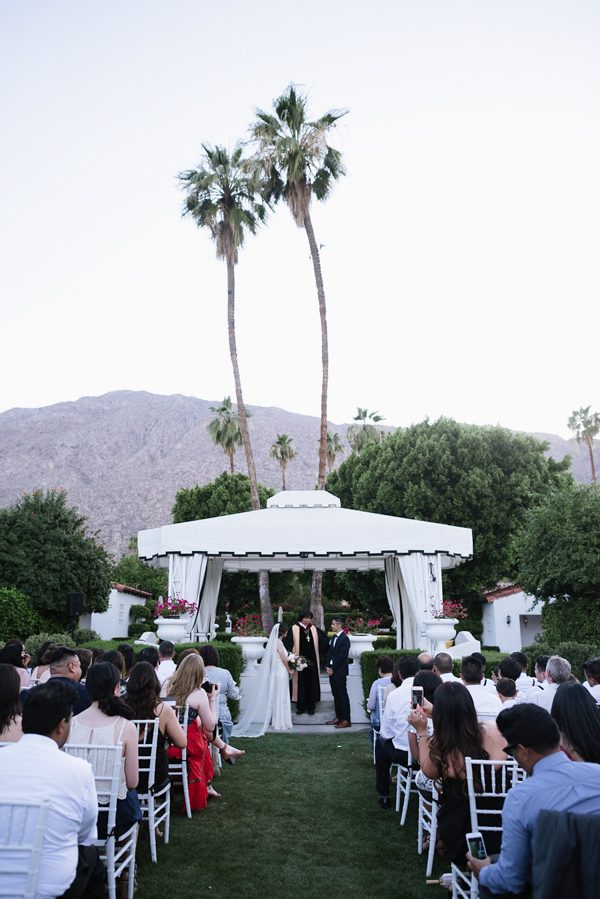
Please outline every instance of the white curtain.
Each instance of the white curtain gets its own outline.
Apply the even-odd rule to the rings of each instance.
[[[234,726],[232,733],[234,737],[260,737],[265,733],[270,723],[272,715],[274,680],[273,671],[278,659],[277,648],[279,632],[279,624],[275,624],[271,632],[265,650],[258,668],[257,677],[248,678],[252,683],[245,683],[242,679],[242,695],[247,701],[238,721]],[[246,698],[246,690],[249,694]]]
[[[199,610],[199,600],[206,575],[208,560],[206,554],[197,554],[190,556],[184,556],[173,554],[169,555],[169,596],[178,596],[185,600],[197,604],[197,609],[191,627],[191,633],[195,633]]]
[[[439,556],[414,553],[406,556],[387,557],[385,565],[386,588],[389,604],[396,623],[398,648],[419,648],[422,642],[420,638],[421,620],[442,609],[442,586],[441,563]]]
[[[201,601],[200,601],[195,630],[201,634],[210,634],[212,639],[214,636],[214,627],[219,593],[223,569],[223,561],[219,556],[208,560],[205,579],[201,594]]]

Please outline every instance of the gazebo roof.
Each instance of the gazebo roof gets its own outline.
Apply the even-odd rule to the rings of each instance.
[[[440,554],[442,568],[453,568],[472,557],[472,534],[471,529],[341,508],[340,499],[325,491],[286,491],[269,498],[266,509],[171,525],[138,532],[138,554],[141,559],[164,559],[170,554],[187,555],[199,553],[222,558],[225,570],[357,570],[382,569],[387,556],[421,553],[429,555]]]

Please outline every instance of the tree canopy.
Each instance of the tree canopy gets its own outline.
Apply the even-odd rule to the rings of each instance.
[[[74,508],[67,506],[66,492],[61,491],[39,491],[24,496],[13,506],[0,510],[0,586],[14,587],[29,597],[35,610],[50,621],[66,623],[66,600],[68,592],[83,592],[86,611],[103,611],[107,608],[110,589],[110,559],[106,551],[85,528],[86,519]]]
[[[525,518],[524,527],[515,539],[515,553],[518,565],[518,582],[523,589],[541,599],[555,598],[600,599],[600,490],[594,485],[577,485],[570,483],[551,493],[535,508],[529,511]]]
[[[177,492],[172,512],[174,523],[203,519],[244,512],[252,510],[249,478],[241,473],[231,474],[225,472],[207,485],[181,489]],[[258,483],[258,491],[261,507],[265,509],[267,500],[275,492]]]
[[[499,427],[482,427],[460,424],[450,419],[442,418],[434,422],[425,421],[393,433],[380,444],[366,445],[360,454],[354,453],[328,478],[327,489],[339,497],[344,507],[473,528],[474,559],[447,574],[448,592],[453,595],[478,594],[481,588],[494,584],[501,577],[510,575],[514,568],[510,540],[521,526],[528,510],[536,506],[552,488],[571,476],[564,474],[571,462],[568,457],[559,464],[544,456],[546,444],[528,435],[515,433]]]

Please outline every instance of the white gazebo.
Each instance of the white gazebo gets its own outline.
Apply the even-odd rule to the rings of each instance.
[[[396,630],[398,647],[417,649],[423,621],[442,609],[442,569],[454,567],[472,558],[472,534],[471,529],[340,508],[340,499],[325,491],[284,491],[268,499],[266,509],[170,525],[138,532],[138,553],[140,558],[169,568],[169,595],[178,595],[199,605],[192,633],[213,633],[222,571],[358,571],[381,570],[385,572],[386,591]]]

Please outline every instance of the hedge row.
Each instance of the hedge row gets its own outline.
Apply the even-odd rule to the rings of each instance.
[[[540,655],[558,655],[568,660],[571,664],[573,673],[580,682],[584,678],[583,665],[587,661],[600,657],[600,643],[592,643],[563,642],[552,644],[541,642],[524,647],[522,651],[526,654],[529,662],[529,673],[534,675],[535,659]]]

